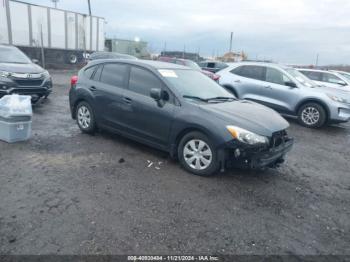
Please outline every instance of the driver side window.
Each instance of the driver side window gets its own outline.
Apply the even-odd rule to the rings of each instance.
[[[266,68],[266,81],[268,82],[277,84],[282,85],[286,85],[287,82],[292,82],[292,80],[287,76],[278,70],[273,68]]]

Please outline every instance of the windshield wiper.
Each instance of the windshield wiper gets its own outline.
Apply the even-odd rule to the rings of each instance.
[[[210,101],[232,101],[237,100],[236,98],[232,97],[228,97],[218,96],[220,97],[215,97],[207,99],[205,99],[209,102]]]
[[[195,96],[184,95],[183,97],[186,98],[193,99],[208,103],[208,102],[213,101],[221,101],[219,102],[226,101],[224,102],[228,101],[232,101],[237,100],[236,98],[232,97],[225,97],[221,96],[210,98],[207,99]]]
[[[200,97],[195,96],[183,95],[184,99],[185,98],[193,99],[205,102],[208,102],[208,100]]]

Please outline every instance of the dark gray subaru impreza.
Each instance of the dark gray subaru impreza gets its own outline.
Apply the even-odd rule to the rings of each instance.
[[[78,76],[72,77],[69,97],[72,117],[76,120],[79,127],[84,133],[92,133],[98,129],[107,129],[129,138],[170,153],[172,157],[178,158],[182,166],[192,174],[207,176],[229,167],[248,168],[254,168],[275,167],[283,162],[286,154],[292,147],[294,141],[287,134],[288,123],[276,112],[264,106],[244,100],[238,100],[215,82],[199,72],[183,66],[160,62],[136,60],[98,60],[89,64],[80,71]]]

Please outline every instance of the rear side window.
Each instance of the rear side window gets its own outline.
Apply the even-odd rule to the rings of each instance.
[[[129,89],[134,92],[147,96],[149,96],[152,88],[162,88],[162,83],[155,75],[148,71],[137,67],[131,67],[129,85]]]
[[[127,66],[122,64],[116,64],[118,63],[113,64],[112,63],[108,64],[105,64],[101,75],[100,81],[107,84],[120,87],[125,87],[125,81],[127,73]]]
[[[91,79],[92,76],[95,71],[96,67],[97,66],[94,66],[90,67],[86,69],[85,69],[84,73],[87,78],[90,79]]]
[[[231,73],[248,78],[264,81],[265,79],[265,71],[264,67],[260,66],[240,66],[230,71]]]
[[[100,81],[101,73],[102,73],[103,65],[100,65],[95,72],[92,78],[92,80],[96,81]]]

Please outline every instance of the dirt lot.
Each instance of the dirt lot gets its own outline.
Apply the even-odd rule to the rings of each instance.
[[[175,161],[169,159],[166,154],[112,134],[100,133],[93,136],[81,134],[75,122],[70,117],[68,105],[68,91],[70,72],[54,72],[53,74],[55,85],[51,98],[34,109],[33,136],[29,142],[13,144],[0,143],[0,254],[300,254],[350,254],[350,125],[333,126],[318,130],[308,130],[291,121],[290,134],[296,138],[296,144],[283,167],[262,173],[233,170],[211,178],[196,177],[183,171]],[[155,164],[147,168],[150,160]]]

